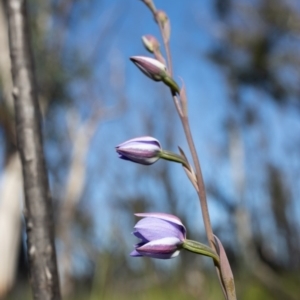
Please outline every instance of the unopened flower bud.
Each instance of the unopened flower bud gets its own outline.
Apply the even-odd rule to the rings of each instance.
[[[134,57],[130,57],[130,59],[144,74],[150,78],[155,81],[162,81],[164,77],[168,76],[167,75],[167,70],[166,66],[159,61],[153,58],[141,56],[132,56]]]
[[[162,31],[163,37],[165,42],[168,42],[170,38],[171,28],[169,19],[167,15],[164,11],[160,10],[157,10],[155,13],[155,19],[158,24],[159,22],[161,29],[162,27]]]
[[[135,215],[143,218],[135,225],[133,234],[142,241],[135,245],[135,249],[130,255],[134,257],[145,256],[161,259],[169,259],[177,256],[179,253],[186,238],[186,230],[180,219],[172,215],[161,213],[140,213]]]
[[[138,213],[134,215],[143,218],[134,226],[134,230],[133,234],[141,240],[140,242],[135,245],[135,250],[131,252],[130,256],[137,257],[144,256],[161,259],[169,259],[175,257],[179,254],[180,250],[184,249],[194,253],[210,257],[214,260],[217,265],[220,263],[219,255],[207,245],[191,240],[186,240],[186,229],[185,227],[179,218],[173,215],[162,213]]]
[[[168,75],[166,66],[156,59],[148,57],[140,56],[132,56],[134,57],[130,57],[130,59],[144,74],[150,78],[155,81],[162,81],[168,86],[169,86],[172,91],[173,94],[179,94],[180,90],[176,82]]]
[[[155,16],[157,21],[158,22],[162,24],[164,24],[168,21],[168,17],[166,13],[162,10],[158,10],[155,12]]]
[[[150,165],[156,162],[160,158],[160,154],[162,150],[161,146],[158,140],[152,137],[144,136],[145,137],[140,137],[129,140],[117,146],[116,149],[121,159],[130,160],[130,161],[145,165]]]
[[[142,40],[145,47],[150,53],[154,53],[155,52],[159,49],[160,45],[156,38],[154,36],[150,35],[144,35],[143,37],[142,35]]]

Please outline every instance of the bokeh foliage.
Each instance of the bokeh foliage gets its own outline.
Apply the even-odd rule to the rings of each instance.
[[[184,253],[176,260],[162,263],[148,259],[129,259],[128,254],[133,240],[128,237],[134,223],[133,212],[163,210],[178,215],[190,229],[190,237],[205,240],[203,234],[190,218],[191,211],[199,208],[190,204],[194,195],[186,189],[183,177],[178,177],[178,170],[169,164],[159,164],[152,169],[128,166],[112,159],[110,153],[117,138],[130,137],[144,133],[158,137],[166,149],[175,149],[181,142],[174,111],[166,90],[147,81],[138,82],[137,74],[127,76],[122,53],[112,45],[120,38],[120,29],[126,21],[122,8],[137,22],[148,13],[140,15],[145,8],[137,0],[133,9],[125,8],[119,0],[114,8],[106,5],[104,1],[36,1],[30,1],[32,39],[39,90],[39,95],[44,117],[44,135],[49,173],[56,211],[58,256],[63,278],[62,285],[66,299],[187,299],[221,299],[221,292],[209,261]],[[217,150],[219,156],[204,157],[229,165],[235,175],[227,180],[225,185],[233,186],[231,193],[224,189],[224,178],[216,172],[206,180],[210,201],[220,212],[222,222],[216,222],[215,232],[223,240],[232,265],[239,299],[296,299],[299,294],[300,249],[299,198],[300,135],[299,127],[289,128],[288,119],[300,115],[300,58],[300,8],[297,1],[271,0],[245,1],[215,0],[207,12],[211,18],[208,23],[190,18],[187,28],[193,27],[210,35],[210,44],[204,51],[198,50],[196,41],[190,59],[182,54],[181,62],[174,62],[185,72],[184,62],[187,58],[197,65],[199,52],[207,64],[216,68],[225,83],[226,108],[221,121],[223,131],[216,133],[226,140]],[[86,155],[80,163],[85,166],[84,186],[71,206],[65,205],[66,188],[73,156],[74,142],[81,126],[94,117],[95,111],[102,115],[95,120],[100,129],[94,129]],[[13,114],[8,100],[0,90],[0,135],[3,173],[7,162],[15,150]],[[28,284],[27,270],[22,246],[16,285],[7,299],[31,299]],[[132,88],[138,96],[137,84],[151,93],[152,102],[140,103],[126,101],[133,95]],[[143,51],[134,34],[128,34],[126,42],[136,51]],[[270,109],[282,118],[277,119],[278,128],[267,127]],[[201,9],[191,1],[186,1],[186,13],[196,12]],[[293,139],[281,139],[279,146],[274,141],[285,129]],[[90,198],[106,198],[106,206],[101,202],[98,207]],[[122,128],[123,135],[118,133],[113,123]],[[172,39],[179,40],[178,33],[172,31]],[[168,13],[168,5],[158,0],[156,5],[164,5]],[[105,219],[109,226],[103,227],[100,219]],[[64,210],[72,212],[65,220]],[[107,107],[113,111],[105,118]],[[193,95],[200,91],[199,87],[194,87]],[[98,22],[96,18],[105,19],[104,23]],[[256,266],[260,276],[251,266]],[[178,21],[171,18],[171,24]]]

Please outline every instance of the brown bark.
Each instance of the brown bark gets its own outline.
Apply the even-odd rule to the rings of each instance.
[[[46,166],[43,151],[41,128],[41,116],[37,96],[37,91],[34,70],[32,53],[30,45],[30,36],[28,26],[28,19],[26,9],[26,0],[5,0],[8,24],[10,51],[12,67],[13,87],[13,91],[15,110],[15,115],[18,149],[20,154],[23,173],[25,201],[25,213],[27,236],[28,255],[30,267],[32,287],[34,299],[44,300],[53,299],[60,299],[60,293],[54,242],[52,206],[51,198],[49,190]]]

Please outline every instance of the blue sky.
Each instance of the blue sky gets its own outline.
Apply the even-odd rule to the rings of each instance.
[[[169,118],[164,116],[164,101],[173,102],[166,88],[160,83],[150,81],[130,62],[129,57],[135,55],[148,55],[141,42],[141,35],[152,34],[159,37],[159,31],[149,11],[141,1],[118,1],[94,1],[92,10],[85,9],[86,3],[81,4],[72,16],[70,30],[67,36],[67,47],[77,49],[83,59],[92,59],[92,69],[91,80],[87,82],[76,81],[69,87],[83,122],[97,106],[117,107],[122,97],[126,98],[127,107],[114,117],[100,123],[95,135],[92,140],[87,159],[87,183],[81,205],[90,212],[96,224],[95,238],[100,248],[109,247],[112,240],[111,232],[114,226],[124,229],[124,237],[128,242],[128,247],[135,243],[135,238],[129,234],[135,219],[114,207],[120,196],[125,195],[129,198],[139,194],[148,195],[153,202],[153,209],[168,212],[167,196],[163,186],[154,180],[152,174],[160,171],[163,164],[168,164],[174,182],[179,182],[176,186],[178,209],[182,215],[188,217],[188,229],[200,236],[199,229],[203,229],[200,208],[196,194],[180,166],[161,161],[150,167],[142,166],[118,159],[114,147],[125,140],[138,136],[149,134],[144,120],[153,121],[153,132],[156,138],[164,140],[166,131],[170,130],[175,131],[173,148],[168,150],[177,151],[177,144],[184,149],[190,158],[178,117]],[[230,114],[239,122],[241,117],[231,104],[225,71],[208,59],[207,54],[211,47],[221,42],[222,26],[216,19],[212,7],[212,1],[188,1],[156,1],[156,6],[166,11],[171,21],[171,47],[174,69],[174,78],[180,83],[179,77],[183,78],[186,85],[189,102],[190,122],[201,163],[205,181],[216,186],[232,201],[238,201],[232,178],[232,167],[229,160],[228,141],[228,133],[224,125]],[[274,164],[284,171],[293,199],[300,198],[300,168],[299,151],[293,146],[300,143],[300,123],[299,112],[290,106],[284,107],[278,105],[263,92],[247,87],[241,87],[242,103],[254,107],[258,114],[260,124],[247,127],[239,126],[239,132],[245,149],[243,165],[246,173],[247,185],[245,191],[246,205],[253,210],[258,210],[265,219],[265,231],[272,229],[272,221],[268,212],[270,199],[265,190],[266,176],[264,169],[266,162]],[[213,226],[227,227],[230,217],[213,197],[208,197]],[[56,119],[64,136],[64,151],[70,152],[67,136],[64,132],[67,126],[66,116],[69,111],[67,107],[63,106],[56,110]],[[57,145],[47,144],[46,152],[49,163],[60,155]],[[294,200],[292,208],[295,216],[300,214],[299,204]],[[171,114],[175,114],[175,109],[171,107],[167,109]],[[65,170],[62,170],[62,178],[66,178]],[[55,39],[55,31],[51,38]]]
[[[70,34],[70,45],[79,46],[83,56],[89,56],[95,49],[96,34],[108,25],[108,33],[100,43],[99,54],[95,53],[95,67],[93,74],[99,82],[99,89],[95,92],[106,106],[115,106],[120,100],[112,74],[118,72],[125,75],[120,84],[122,92],[127,99],[127,109],[119,116],[100,125],[91,145],[88,160],[88,173],[92,181],[87,192],[86,204],[92,211],[97,225],[96,234],[102,242],[106,243],[104,232],[110,232],[112,219],[114,196],[110,189],[118,189],[114,174],[119,173],[120,178],[126,177],[126,192],[132,195],[136,192],[136,182],[130,180],[136,172],[147,172],[145,167],[118,160],[114,147],[125,140],[136,136],[149,134],[143,124],[143,112],[155,120],[157,139],[163,135],[158,126],[164,126],[161,113],[156,112],[162,101],[172,101],[162,83],[151,82],[127,59],[133,55],[148,55],[141,42],[141,35],[146,34],[160,35],[150,13],[141,1],[109,1],[98,5],[87,18],[74,19],[74,26]],[[219,42],[218,38],[223,27],[215,18],[210,1],[175,1],[171,4],[164,1],[156,1],[156,6],[166,10],[171,21],[171,43],[174,66],[174,78],[180,82],[179,76],[183,78],[186,84],[189,101],[190,121],[206,181],[215,183],[233,201],[235,197],[228,151],[228,136],[223,126],[229,114],[236,114],[229,100],[230,95],[226,82],[226,73],[207,58],[207,52],[211,46]],[[242,92],[242,101],[256,108],[262,125],[239,129],[245,148],[245,159],[244,164],[247,175],[246,197],[250,207],[262,207],[260,203],[265,203],[265,213],[267,214],[268,200],[264,190],[265,175],[262,171],[262,163],[269,161],[281,167],[291,176],[291,172],[296,172],[299,165],[299,157],[297,153],[287,156],[289,143],[299,140],[300,127],[299,116],[292,108],[281,108],[263,93],[245,86]],[[194,228],[202,228],[200,209],[196,195],[187,179],[179,166],[171,166],[174,179],[182,183],[178,191],[178,198],[189,198],[189,203],[178,204],[190,218],[190,226]],[[229,218],[218,203],[209,199],[212,221],[215,226],[221,226]],[[188,150],[178,119],[174,118],[174,130],[176,130],[176,144]],[[147,182],[147,177],[139,181],[139,189],[144,189],[145,193],[155,194],[153,184]],[[83,118],[90,109],[90,101],[85,99],[78,99]],[[84,83],[74,86],[74,96],[81,93],[81,89],[86,88]],[[295,183],[293,195],[299,196],[299,182],[294,176]],[[120,215],[119,220],[134,222],[132,217]],[[260,145],[267,136],[267,145],[265,152],[261,150]],[[159,198],[156,206],[161,209],[168,209],[160,205]],[[151,167],[155,171],[163,161]],[[103,158],[105,170],[100,170]],[[157,193],[157,199],[162,192],[160,187]]]

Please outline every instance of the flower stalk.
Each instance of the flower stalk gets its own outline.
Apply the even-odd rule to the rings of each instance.
[[[203,220],[208,241],[212,249],[215,249],[213,242],[214,241],[214,237],[211,225],[210,219],[207,202],[206,193],[203,177],[199,160],[194,142],[189,125],[188,116],[184,116],[180,117],[184,130],[186,137],[191,153],[195,168],[195,172],[197,181],[197,185],[198,189],[197,193],[199,198],[202,214]]]
[[[165,150],[163,150],[160,154],[160,158],[170,161],[176,162],[181,164],[188,169],[190,169],[190,165],[188,163],[185,158],[182,157],[182,156],[172,152]]]
[[[210,257],[214,260],[215,264],[219,265],[219,257],[217,253],[212,249],[208,246],[204,244],[200,243],[196,241],[190,240],[185,240],[185,241],[182,246],[184,249],[194,253]]]
[[[169,19],[167,15],[164,11],[156,9],[152,0],[142,0],[150,9],[160,29],[167,57],[167,66],[161,54],[157,40],[153,37],[148,35],[143,37],[143,42],[147,50],[153,54],[157,59],[142,57],[134,57],[130,59],[140,68],[142,72],[155,81],[163,81],[170,89],[174,103],[183,127],[194,165],[195,171],[189,163],[183,151],[179,148],[181,156],[165,150],[161,150],[157,156],[164,159],[182,163],[185,171],[191,181],[197,192],[201,208],[203,220],[207,237],[210,247],[195,241],[187,240],[185,237],[186,232],[184,226],[184,235],[179,237],[175,232],[169,234],[166,226],[163,232],[167,235],[161,236],[153,231],[147,238],[145,234],[149,234],[150,223],[150,219],[160,218],[160,222],[165,221],[175,225],[177,221],[164,220],[164,217],[150,216],[146,216],[145,221],[149,226],[143,228],[135,227],[136,231],[133,233],[142,240],[136,247],[135,251],[133,256],[147,256],[159,258],[170,258],[178,255],[180,249],[184,249],[199,254],[211,257],[214,261],[219,279],[224,295],[227,300],[236,300],[234,281],[233,275],[224,249],[220,240],[214,236],[209,215],[205,186],[198,156],[192,135],[190,127],[187,109],[187,99],[184,84],[180,90],[178,84],[174,81],[171,54],[169,42],[171,29]],[[183,226],[181,222],[179,226]]]

